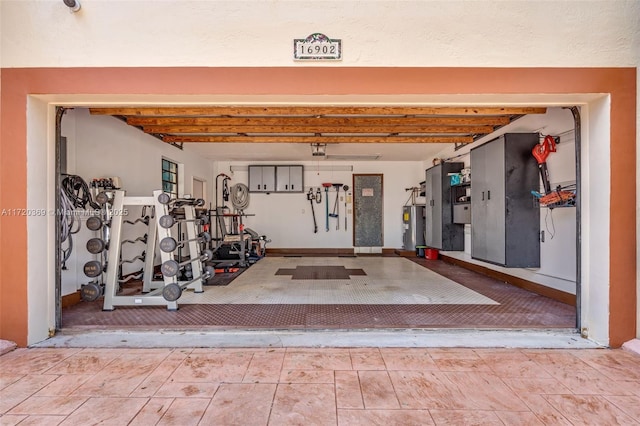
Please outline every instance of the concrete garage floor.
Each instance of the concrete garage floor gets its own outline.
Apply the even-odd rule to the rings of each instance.
[[[575,307],[539,295],[442,261],[411,260],[400,257],[305,257],[293,258],[272,256],[262,259],[226,286],[205,286],[205,292],[199,295],[187,290],[178,301],[179,311],[171,312],[162,307],[118,307],[112,312],[102,312],[102,300],[91,303],[82,303],[63,310],[63,330],[106,330],[115,328],[210,329],[233,329],[244,328],[305,330],[345,329],[427,329],[450,328],[499,329],[575,329]]]

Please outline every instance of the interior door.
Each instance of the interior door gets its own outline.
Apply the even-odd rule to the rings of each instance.
[[[353,222],[353,245],[356,247],[383,247],[383,175],[379,174],[353,174],[353,201],[354,205]]]

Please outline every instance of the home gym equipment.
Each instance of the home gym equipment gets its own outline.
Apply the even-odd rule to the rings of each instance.
[[[179,263],[175,260],[171,259],[166,261],[162,263],[161,267],[161,271],[164,276],[175,277],[181,269],[186,266],[191,264],[193,261],[193,259],[189,259],[185,261]],[[201,255],[197,258],[202,262],[205,262],[213,258],[213,252],[207,249],[203,251]]]
[[[97,231],[101,229],[103,225],[103,222],[101,218],[97,216],[92,216],[87,219],[86,224],[87,228],[92,231]]]
[[[203,199],[187,198],[174,198],[172,199],[170,195],[166,193],[161,193],[158,200],[161,204],[170,206],[176,208],[185,205],[192,205],[198,207],[204,206],[205,202]]]
[[[532,153],[537,162],[543,184],[545,190],[545,194],[551,193],[551,188],[548,169],[547,166],[546,161],[548,157],[552,152],[556,152],[556,139],[552,136],[548,135],[544,137],[543,142],[535,145],[532,150]]]
[[[176,250],[180,246],[184,244],[192,241],[196,241],[203,244],[211,242],[211,237],[209,233],[205,232],[201,232],[197,237],[193,239],[183,240],[178,241],[172,237],[166,237],[161,240],[159,244],[161,250],[165,252],[172,252]]]
[[[100,261],[96,260],[92,260],[85,263],[83,267],[83,272],[87,277],[94,278],[100,276],[104,271],[103,265]]]
[[[176,223],[196,222],[199,224],[204,224],[208,223],[208,218],[205,216],[200,217],[191,219],[177,219],[173,214],[167,214],[160,217],[158,222],[160,226],[166,229],[173,227]]]
[[[215,269],[211,266],[205,266],[201,275],[189,281],[180,284],[176,283],[171,283],[161,288],[161,293],[164,299],[170,302],[174,302],[178,300],[181,296],[184,288],[198,281],[205,281],[209,279],[215,275]]]
[[[328,192],[329,194],[329,188],[333,186],[331,183],[322,183],[323,188],[324,186],[325,196],[325,214],[326,224],[325,231],[328,232],[329,230],[329,197]]]
[[[103,252],[104,250],[108,249],[108,245],[107,244],[103,239],[96,237],[89,239],[86,244],[86,248],[89,253],[94,254],[99,254]]]
[[[178,228],[184,227],[186,231],[186,237],[189,242],[184,242],[187,246],[190,258],[184,267],[183,276],[188,277],[198,276],[202,275],[202,270],[203,264],[200,258],[201,252],[201,243],[198,241],[199,235],[197,227],[198,222],[193,220],[196,214],[194,205],[185,205],[177,209],[173,209],[170,214],[181,217]],[[159,295],[160,293],[152,291],[162,287],[166,285],[167,279],[184,285],[184,281],[178,281],[176,277],[163,276],[163,280],[159,281],[154,280],[153,276],[155,270],[154,259],[157,245],[159,247],[159,241],[167,237],[170,230],[162,228],[158,225],[159,219],[156,221],[151,221],[148,230],[147,246],[146,251],[154,256],[147,256],[144,269],[146,272],[143,278],[143,287],[142,291],[148,295]],[[202,286],[203,282],[197,280],[189,284],[189,288],[193,288],[196,293],[204,292]],[[168,252],[168,259],[165,255],[165,252],[161,251],[162,263],[174,259],[174,255],[181,256],[172,252]],[[177,249],[183,246],[176,246]]]
[[[314,233],[317,233],[318,231],[314,207],[314,202],[315,196],[314,198],[313,188],[309,188],[309,192],[307,194],[307,200],[309,200],[312,213],[314,228]]]
[[[197,240],[202,239],[197,232],[196,223],[202,222],[195,219],[194,201],[181,200],[174,202],[170,199],[166,204],[160,203],[167,197],[161,197],[162,191],[155,191],[151,197],[127,197],[123,190],[113,190],[107,201],[101,208],[101,215],[89,218],[92,224],[90,229],[103,232],[102,238],[95,238],[87,248],[98,253],[101,259],[87,262],[84,268],[86,276],[98,279],[82,286],[81,293],[83,299],[88,301],[95,300],[104,294],[103,311],[115,310],[115,306],[151,306],[166,305],[168,310],[178,310],[175,296],[166,298],[162,294],[162,288],[172,284],[179,286],[181,295],[183,288],[192,288],[197,292],[202,292],[202,280],[211,274],[202,271],[202,259],[211,257],[210,253],[201,255]],[[178,280],[176,276],[163,276],[162,281],[154,281],[154,262],[157,247],[163,238],[172,238],[171,229],[162,227],[159,222],[162,217],[172,217],[174,223],[181,223],[186,228],[187,240],[180,242],[188,246],[189,250],[192,275],[200,277],[186,282]],[[126,206],[152,206],[156,213],[153,218],[146,216],[134,221],[125,220],[122,214],[115,213],[127,211]],[[146,248],[141,254],[131,259],[121,261],[121,247],[124,242],[131,242],[146,241]],[[124,223],[145,224],[149,227],[145,236],[130,240],[122,240],[123,228]],[[119,294],[120,283],[143,278],[143,294],[128,296]],[[122,277],[120,270],[121,264],[144,261],[143,273]],[[174,260],[174,253],[160,250],[160,258],[163,263]],[[185,219],[177,218],[179,213],[169,207],[181,204],[180,213]]]

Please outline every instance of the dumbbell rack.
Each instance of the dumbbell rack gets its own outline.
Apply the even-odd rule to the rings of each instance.
[[[156,250],[161,239],[165,237],[163,231],[170,231],[159,226],[160,214],[156,214],[155,220],[149,222],[148,234],[146,250],[147,256],[145,260],[143,284],[143,294],[164,286],[166,279],[161,281],[153,279],[154,275],[154,261]],[[188,244],[189,252],[191,259],[192,276],[195,277],[201,276],[203,271],[202,263],[198,257],[200,250],[199,243],[195,240],[198,236],[196,225],[194,221],[195,217],[195,208],[189,204],[182,207],[184,209],[185,221],[183,225],[186,229],[187,239],[190,240]],[[186,287],[192,289],[197,293],[204,292],[203,287],[202,280],[198,280],[194,283]],[[183,284],[185,281],[175,281],[179,284]],[[173,259],[173,253],[168,253],[171,255],[170,259]],[[166,261],[163,257],[162,262]],[[166,205],[162,205],[164,206],[166,211]]]
[[[125,196],[125,192],[121,190],[115,190],[111,204],[112,214],[110,226],[110,246],[107,257],[107,266],[105,282],[103,311],[113,311],[115,306],[159,306],[166,305],[168,310],[178,310],[178,305],[176,301],[171,302],[164,299],[159,289],[173,283],[180,283],[175,276],[171,277],[164,276],[162,281],[153,281],[155,250],[159,241],[163,238],[171,236],[171,230],[163,228],[158,225],[159,218],[169,213],[167,205],[160,203],[158,198],[162,191],[158,190],[154,191],[152,197]],[[121,242],[123,222],[123,213],[126,206],[155,206],[155,218],[149,221],[149,227],[144,272],[143,292],[153,290],[147,294],[127,296],[118,295],[119,285],[118,281],[119,277],[118,270],[121,247]],[[196,238],[196,230],[193,222],[187,222],[187,232],[190,238]],[[196,259],[192,264],[194,275],[202,271],[201,262]],[[188,286],[198,292],[203,292],[201,279]],[[173,260],[173,253],[160,252],[162,262]],[[198,253],[197,243],[193,242],[189,244],[190,253]],[[193,220],[194,210],[185,207],[185,212],[190,211]]]

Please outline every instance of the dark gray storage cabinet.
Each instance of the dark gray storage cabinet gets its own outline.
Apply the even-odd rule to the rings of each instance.
[[[464,250],[464,225],[453,223],[453,212],[450,180],[449,173],[459,173],[464,166],[464,162],[451,162],[440,164],[426,170],[425,189],[426,208],[425,217],[425,246],[446,251],[459,251]]]
[[[534,205],[530,191],[539,188],[538,164],[532,155],[532,148],[539,142],[537,133],[514,133],[504,135],[471,150],[471,254],[473,258],[508,267],[540,267],[540,210]]]

